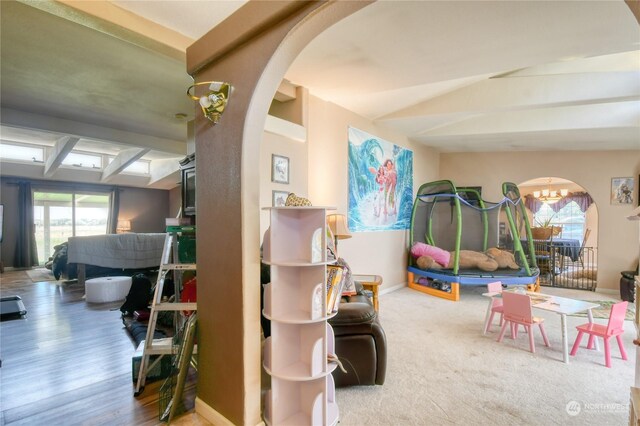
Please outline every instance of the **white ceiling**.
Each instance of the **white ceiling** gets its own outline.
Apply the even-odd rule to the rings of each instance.
[[[594,2],[498,1],[378,1],[331,27],[317,38],[301,53],[284,78],[308,88],[312,94],[340,105],[442,152],[562,150],[640,150],[640,26],[623,0]],[[48,140],[50,144],[65,133],[81,137],[79,144],[96,146],[109,142],[114,152],[134,146],[151,147],[146,159],[178,158],[186,154],[186,121],[194,115],[194,105],[183,93],[192,81],[185,72],[184,52],[121,29],[82,14],[68,12],[68,6],[1,1],[1,64],[2,140]],[[195,40],[241,6],[245,1],[155,1],[113,1],[115,5]],[[186,113],[186,119],[175,119],[175,113]],[[30,127],[38,129],[30,137]]]

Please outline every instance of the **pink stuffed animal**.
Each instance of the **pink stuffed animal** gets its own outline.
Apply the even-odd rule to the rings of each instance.
[[[411,253],[413,257],[417,259],[423,256],[428,256],[432,258],[435,262],[441,266],[446,268],[449,264],[451,257],[451,253],[437,247],[425,244],[420,242],[415,242],[411,249]]]

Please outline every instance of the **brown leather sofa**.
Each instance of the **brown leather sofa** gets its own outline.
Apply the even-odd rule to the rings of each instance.
[[[345,373],[338,368],[332,373],[337,387],[360,385],[381,385],[385,382],[386,368],[386,336],[371,302],[362,290],[362,286],[356,282],[357,295],[342,298],[337,315],[329,320],[335,335],[335,351],[347,373]]]

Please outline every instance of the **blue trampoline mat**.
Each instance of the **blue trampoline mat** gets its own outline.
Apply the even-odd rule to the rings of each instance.
[[[525,268],[518,270],[505,269],[489,272],[477,269],[469,270],[460,270],[458,274],[454,275],[451,269],[433,270],[424,270],[410,266],[407,270],[417,275],[446,282],[456,282],[462,285],[485,285],[491,282],[497,281],[501,281],[505,284],[533,284],[538,280],[539,272],[537,268],[531,268],[532,275],[527,277]]]

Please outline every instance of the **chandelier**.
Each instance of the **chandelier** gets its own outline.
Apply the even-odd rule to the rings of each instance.
[[[568,195],[568,189],[560,189],[559,191],[550,189],[551,182],[551,178],[549,178],[548,186],[547,189],[543,189],[542,191],[534,191],[533,196],[539,200],[544,203],[551,204],[558,202],[559,200]]]

